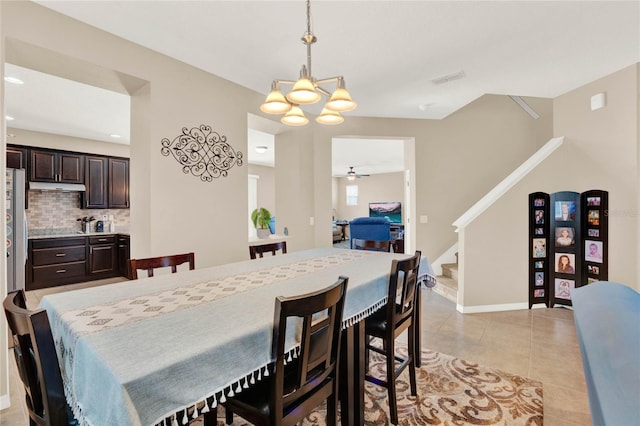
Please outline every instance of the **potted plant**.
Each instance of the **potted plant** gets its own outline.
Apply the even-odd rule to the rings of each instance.
[[[258,238],[268,238],[270,234],[269,225],[271,218],[271,213],[265,207],[261,207],[255,209],[251,214],[251,219],[253,224],[257,231]]]

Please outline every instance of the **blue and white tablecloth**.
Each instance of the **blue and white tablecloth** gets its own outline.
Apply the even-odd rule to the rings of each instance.
[[[369,315],[386,301],[387,281],[392,259],[404,258],[408,255],[328,248],[322,248],[149,278],[45,296],[40,305],[47,310],[59,355],[67,399],[82,425],[151,425],[164,422],[165,417],[203,402],[209,406],[233,392],[247,381],[259,379],[271,361],[270,355],[274,302],[276,296],[291,296],[318,290],[335,282],[340,274],[349,277],[343,325],[348,326]],[[181,424],[189,420],[185,417],[177,419]]]

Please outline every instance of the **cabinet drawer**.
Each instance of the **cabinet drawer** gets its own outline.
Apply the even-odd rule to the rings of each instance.
[[[33,249],[56,248],[60,247],[75,246],[85,245],[85,239],[84,235],[79,237],[52,238],[34,239],[30,241]]]
[[[86,261],[66,263],[55,265],[33,267],[33,281],[37,283],[52,282],[50,283],[65,282],[73,282],[74,279],[84,277],[86,273]]]
[[[107,235],[103,236],[95,236],[89,237],[89,244],[93,245],[98,244],[111,244],[115,243],[116,239],[116,235]]]
[[[84,261],[86,257],[85,245],[80,246],[63,247],[40,249],[34,249],[32,252],[32,262],[33,266],[38,266],[81,261]]]

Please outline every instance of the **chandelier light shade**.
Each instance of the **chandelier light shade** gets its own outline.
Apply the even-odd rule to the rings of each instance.
[[[289,111],[281,118],[281,122],[288,125],[293,126],[302,126],[306,125],[309,121],[304,114],[298,105],[293,105]]]
[[[343,123],[344,119],[339,112],[353,111],[357,105],[352,99],[345,87],[344,78],[340,76],[321,79],[315,79],[311,73],[311,45],[318,40],[311,30],[310,0],[306,0],[307,31],[303,35],[301,39],[307,49],[307,64],[302,66],[299,79],[295,81],[277,79],[273,81],[271,91],[264,102],[260,107],[261,111],[271,114],[285,114],[281,119],[282,123],[293,126],[300,126],[305,125],[309,122],[299,105],[307,105],[316,103],[321,100],[323,94],[328,99],[320,115],[316,118],[316,122],[328,125],[333,125]],[[284,96],[279,87],[285,84],[293,86],[291,90]],[[320,85],[334,83],[336,87],[333,93],[325,89]]]
[[[286,99],[280,90],[278,85],[275,81],[272,85],[272,88],[265,101],[260,107],[263,112],[273,114],[282,114],[287,112],[291,109],[292,105]]]
[[[335,125],[340,124],[344,121],[344,117],[341,116],[339,112],[330,110],[326,106],[322,111],[320,115],[316,117],[316,122],[327,125]]]

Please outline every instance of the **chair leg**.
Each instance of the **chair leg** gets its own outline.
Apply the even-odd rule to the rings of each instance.
[[[338,396],[338,392],[337,387],[327,400],[327,409],[326,426],[337,426],[337,414]]]
[[[233,422],[233,413],[229,408],[225,406],[225,417],[226,423],[227,425],[231,425]]]
[[[389,401],[390,415],[391,424],[398,425],[397,400],[396,396],[395,373],[395,346],[393,336],[389,339],[384,340],[391,340],[386,347],[386,369],[388,397]]]
[[[208,412],[203,414],[203,426],[217,426],[217,408],[213,408]]]
[[[415,334],[415,323],[409,326],[407,335],[408,337],[408,357],[411,357],[409,364],[410,381],[411,395],[415,396],[417,395],[416,372],[416,360],[415,355],[416,351],[415,344],[416,339]]]

